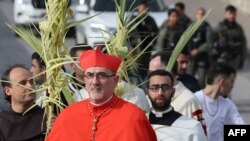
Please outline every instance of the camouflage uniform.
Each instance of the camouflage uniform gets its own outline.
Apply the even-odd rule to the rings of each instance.
[[[138,58],[137,62],[138,66],[138,72],[142,79],[146,78],[148,72],[147,68],[148,70],[149,59],[154,46],[155,46],[156,41],[152,43],[149,47],[148,46],[156,37],[159,31],[156,23],[154,19],[149,14],[134,30],[131,34],[130,37],[130,42],[133,47],[140,45],[137,49],[135,54],[140,54],[147,46],[148,47],[142,55]],[[141,18],[138,19],[138,20],[139,21]],[[131,18],[134,19],[134,18],[135,17]]]
[[[218,26],[215,30],[215,34],[211,35],[213,36],[212,50],[211,54],[212,56],[215,60],[214,61],[227,63],[231,66],[236,69],[240,69],[243,67],[244,61],[246,57],[246,43],[247,45],[246,40],[243,29],[242,28],[237,22],[233,22],[231,23],[226,20],[220,22]]]
[[[179,19],[179,25],[185,29],[187,29],[189,25],[193,24],[192,23],[192,21],[187,15],[183,14],[185,15],[181,15]]]
[[[156,49],[158,51],[173,51],[179,40],[181,36],[184,31],[184,29],[179,26],[176,25],[175,27],[170,27],[166,25],[163,25],[161,29],[160,30],[159,35],[157,40]]]
[[[207,70],[209,66],[208,51],[209,53],[208,43],[207,45],[209,31],[211,30],[209,23],[205,22],[198,28],[198,29],[192,38],[191,37],[189,44],[188,42],[188,47],[190,51],[197,50],[198,52],[199,53],[195,56],[191,56],[189,64],[188,73],[189,73],[194,76],[197,74],[199,82],[202,87],[205,86],[205,80],[206,70]]]

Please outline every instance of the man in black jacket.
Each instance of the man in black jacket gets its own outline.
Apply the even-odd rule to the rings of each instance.
[[[0,112],[0,132],[2,132],[0,139],[3,138],[8,141],[13,140],[25,141],[29,140],[36,141],[43,141],[45,136],[46,127],[44,117],[44,110],[38,106],[31,108],[35,102],[36,96],[34,92],[34,85],[31,72],[28,69],[21,65],[14,65],[5,71],[2,77],[2,85],[5,97],[5,98],[10,104],[10,109]]]
[[[141,53],[153,40],[157,36],[158,32],[158,28],[156,23],[154,19],[148,14],[149,8],[147,0],[137,0],[136,2],[137,6],[137,10],[138,14],[136,14],[141,16],[138,19],[138,21],[143,18],[145,19],[137,26],[137,28],[132,32],[131,42],[134,47],[138,45],[140,45],[141,46],[137,49],[137,53]],[[154,44],[151,44],[141,57],[138,59],[139,69],[138,68],[139,74],[142,78],[143,80],[147,75],[147,71],[150,55],[151,57],[151,53],[153,50],[153,46],[154,46],[156,42],[152,43]]]

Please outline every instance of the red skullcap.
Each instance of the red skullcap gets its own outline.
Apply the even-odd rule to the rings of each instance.
[[[89,68],[92,67],[101,67],[109,69],[114,72],[118,72],[117,71],[121,63],[122,59],[116,56],[112,55],[105,54],[102,52],[101,52],[100,48],[97,47],[96,50],[89,50],[84,52],[80,57],[80,62],[81,66],[84,71]]]

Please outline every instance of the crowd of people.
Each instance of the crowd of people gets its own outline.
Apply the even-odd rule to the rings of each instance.
[[[32,64],[30,69],[18,64],[11,66],[3,73],[2,80],[3,94],[10,105],[9,109],[0,113],[0,141],[7,141],[17,140],[24,141],[75,141],[82,140],[99,141],[103,140],[110,141],[168,141],[223,141],[224,135],[223,126],[227,124],[246,124],[229,96],[230,92],[233,87],[238,69],[243,67],[246,54],[246,39],[242,28],[236,21],[237,10],[234,6],[230,5],[225,8],[225,19],[215,27],[211,27],[207,21],[202,24],[179,55],[171,71],[166,71],[166,67],[170,59],[171,54],[182,34],[193,21],[185,13],[185,4],[179,1],[173,9],[168,10],[168,20],[158,29],[152,17],[148,16],[138,27],[134,32],[139,34],[135,37],[142,41],[146,39],[137,52],[141,52],[156,36],[158,38],[138,60],[139,68],[137,75],[142,80],[148,82],[140,88],[120,78],[117,73],[123,58],[104,53],[99,47],[95,48],[87,45],[71,48],[69,52],[75,63],[70,64],[74,78],[68,84],[74,100],[74,104],[69,104],[61,93],[61,101],[67,106],[61,113],[55,113],[51,123],[47,124],[42,103],[43,96],[50,95],[46,90],[37,93],[33,91],[37,85],[43,85],[46,81],[46,64],[36,52],[31,55]],[[142,16],[146,16],[149,11],[146,0],[138,0],[138,13]],[[195,20],[201,19],[207,11],[201,7],[196,10]],[[115,89],[120,83],[126,89],[122,95],[116,94]],[[47,137],[45,133],[47,128],[51,129]],[[139,40],[131,37],[134,44]],[[147,33],[151,35],[141,35]]]

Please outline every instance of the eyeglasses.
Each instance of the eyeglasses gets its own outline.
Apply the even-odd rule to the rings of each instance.
[[[164,92],[172,89],[173,88],[172,85],[166,84],[154,84],[150,86],[149,85],[149,89],[154,92],[158,92],[160,89]]]
[[[103,72],[98,73],[94,74],[96,73],[92,73],[88,72],[89,73],[84,74],[84,77],[88,79],[94,79],[95,76],[98,80],[103,80],[109,78],[109,77],[113,77],[116,75],[114,74],[109,75]]]

